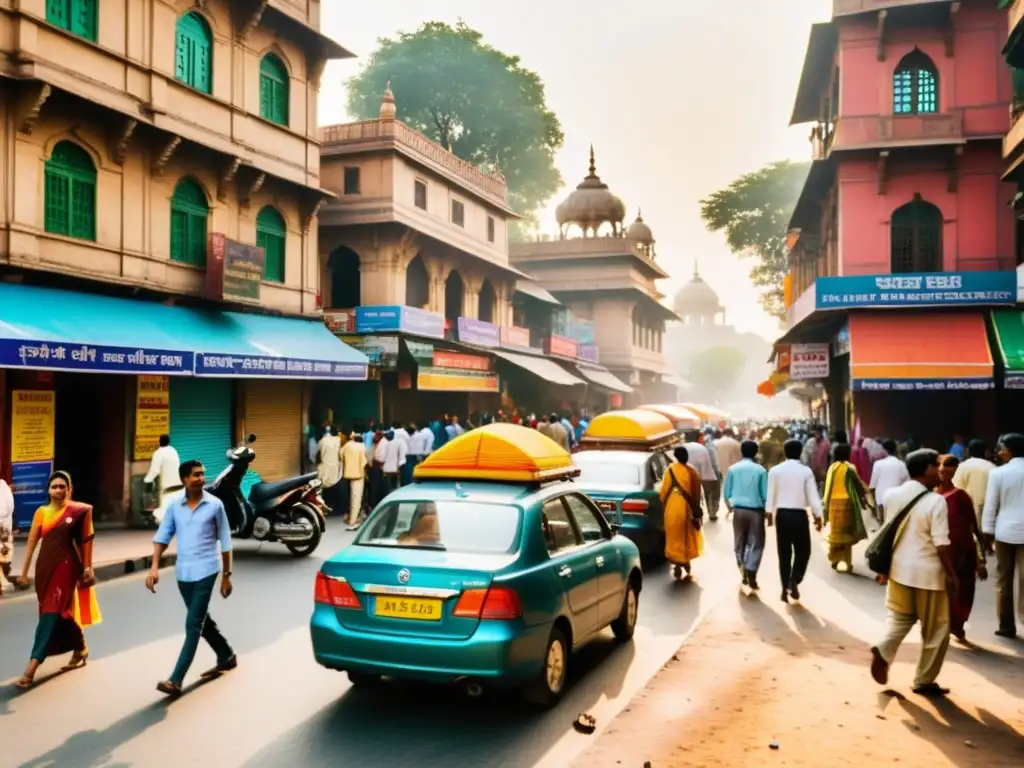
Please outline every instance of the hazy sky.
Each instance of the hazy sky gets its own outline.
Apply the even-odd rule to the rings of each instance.
[[[599,176],[626,202],[630,222],[639,205],[657,240],[658,259],[674,277],[659,285],[670,297],[691,276],[696,258],[702,275],[718,291],[733,324],[771,339],[778,335],[778,325],[762,313],[749,278],[750,263],[732,256],[720,235],[708,233],[699,219],[699,200],[739,176],[777,158],[809,159],[808,128],[787,128],[811,22],[828,20],[831,0],[632,0],[628,3],[604,0],[523,0],[510,5],[475,0],[379,0],[368,4],[334,0],[322,3],[323,31],[360,56],[369,55],[378,37],[414,29],[425,20],[457,21],[460,16],[499,49],[520,56],[525,66],[538,72],[546,85],[548,105],[560,119],[566,142],[556,161],[568,186],[554,197],[541,223],[546,231],[555,231],[553,208],[586,174],[588,144],[595,146]],[[359,58],[329,66],[321,88],[320,123],[345,122],[345,81],[362,66]],[[400,103],[401,82],[392,84]]]

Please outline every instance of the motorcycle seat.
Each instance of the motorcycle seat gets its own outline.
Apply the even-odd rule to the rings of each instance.
[[[257,503],[271,500],[303,486],[317,478],[316,472],[272,483],[256,483],[249,492],[249,502]]]

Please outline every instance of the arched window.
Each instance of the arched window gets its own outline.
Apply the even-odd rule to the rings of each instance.
[[[203,93],[212,93],[212,33],[206,20],[197,12],[191,11],[178,18],[177,29],[175,79]]]
[[[478,297],[478,319],[485,322],[494,323],[496,297],[495,291],[489,279],[484,279]]]
[[[199,267],[205,267],[207,262],[207,225],[209,214],[209,204],[205,193],[200,185],[194,179],[186,177],[181,179],[176,186],[171,201],[171,235],[170,256],[172,261]]]
[[[46,20],[52,24],[85,39],[95,42],[97,38],[98,20],[97,12],[98,0],[47,0],[46,7]]]
[[[97,172],[91,157],[81,146],[69,141],[61,141],[54,147],[50,159],[45,163],[44,218],[44,228],[46,232],[92,241],[96,240],[96,190]]]
[[[933,114],[938,112],[938,76],[936,67],[927,55],[916,48],[900,60],[893,76],[893,111],[896,115],[919,114]]]
[[[287,230],[284,219],[278,211],[272,206],[265,206],[259,212],[256,219],[256,245],[265,249],[264,281],[283,283],[285,279],[285,263]]]
[[[275,123],[287,126],[289,119],[289,89],[290,81],[288,71],[281,60],[271,52],[263,56],[260,65],[260,116]]]
[[[328,259],[328,266],[330,271],[329,282],[331,289],[329,299],[329,307],[335,309],[351,309],[361,305],[361,275],[359,254],[344,246],[340,246],[331,253]]]
[[[429,278],[428,270],[425,263],[421,256],[417,255],[409,263],[406,270],[405,282],[406,294],[405,305],[424,309],[430,303]]]
[[[892,274],[909,273],[925,273],[942,271],[942,236],[943,218],[941,212],[936,206],[921,199],[919,195],[915,195],[914,200],[896,209],[891,216],[891,270]]]

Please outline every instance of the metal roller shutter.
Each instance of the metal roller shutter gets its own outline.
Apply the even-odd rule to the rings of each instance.
[[[253,446],[258,456],[250,468],[265,482],[275,482],[301,474],[300,455],[302,444],[301,436],[303,423],[303,384],[299,382],[259,379],[245,381],[244,399],[245,407],[244,429],[248,433],[254,433],[258,440]]]
[[[207,379],[184,377],[171,377],[170,400],[170,434],[172,444],[178,452],[181,460],[200,459],[205,467],[209,482],[227,466],[226,452],[233,446],[233,382],[225,379]]]

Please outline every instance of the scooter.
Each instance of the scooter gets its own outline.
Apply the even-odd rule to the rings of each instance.
[[[251,433],[245,443],[226,452],[229,464],[206,488],[207,492],[221,500],[224,505],[234,538],[283,543],[296,557],[308,556],[316,549],[326,528],[326,515],[329,510],[322,496],[321,483],[315,472],[273,483],[258,483],[251,488],[247,499],[242,495],[241,484],[250,464],[256,459],[256,452],[249,446],[257,440]]]

